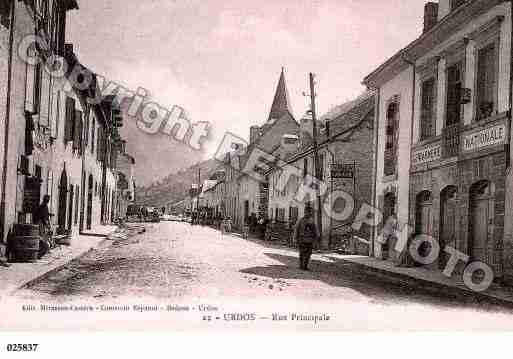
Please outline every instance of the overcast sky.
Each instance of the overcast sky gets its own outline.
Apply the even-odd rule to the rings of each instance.
[[[135,89],[141,86],[151,91],[152,96],[165,106],[179,105],[186,110],[192,121],[209,121],[213,127],[213,137],[202,154],[162,136],[151,136],[141,132],[131,123],[123,131],[136,158],[139,183],[147,183],[191,164],[215,151],[220,137],[228,130],[247,138],[251,124],[262,124],[267,118],[282,65],[286,70],[286,79],[296,120],[307,110],[307,99],[301,95],[308,87],[308,72],[316,73],[318,81],[318,113],[322,114],[334,106],[356,97],[364,90],[360,83],[366,75],[421,33],[424,0],[321,0],[317,1],[287,0],[260,1],[248,0],[80,0],[80,10],[69,13],[68,41],[73,42],[80,60],[98,73]]]

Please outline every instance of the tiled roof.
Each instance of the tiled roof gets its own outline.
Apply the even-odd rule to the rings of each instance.
[[[282,67],[282,70],[277,87],[274,98],[268,118],[268,122],[273,119],[275,120],[279,119],[288,113],[293,114],[290,102],[290,98],[288,90],[285,79],[284,70]]]

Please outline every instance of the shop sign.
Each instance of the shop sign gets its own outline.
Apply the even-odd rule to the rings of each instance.
[[[334,178],[354,178],[355,170],[355,166],[354,164],[350,164],[334,163],[333,165],[332,163],[331,173],[331,177]]]
[[[429,147],[413,152],[413,161],[414,165],[417,165],[426,163],[441,159],[441,145],[438,145]]]
[[[491,127],[479,131],[464,135],[462,141],[463,139],[463,151],[472,151],[480,149],[485,147],[502,144],[506,143],[506,126],[503,124]]]

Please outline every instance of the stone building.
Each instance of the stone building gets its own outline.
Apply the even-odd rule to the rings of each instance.
[[[444,249],[451,247],[469,256],[470,260],[487,263],[494,271],[495,278],[511,282],[513,271],[513,255],[512,194],[510,135],[512,99],[511,64],[512,16],[511,2],[494,0],[451,1],[442,0],[438,3],[428,3],[425,7],[424,31],[420,36],[365,78],[364,83],[377,91],[377,163],[375,203],[386,218],[395,213],[401,225],[409,224],[412,231],[431,235],[441,247],[441,254],[432,266],[442,270],[447,266],[448,256]],[[384,246],[375,240],[374,247],[376,256],[396,259],[398,255],[392,242]],[[408,235],[409,230],[402,230],[401,239]]]
[[[250,127],[250,140],[248,144],[245,144],[242,155],[238,156],[235,164],[236,168],[245,168],[248,160],[255,150],[264,152],[269,154],[280,145],[283,135],[288,134],[295,135],[299,135],[299,125],[293,116],[288,90],[286,83],[284,69],[282,69],[268,118],[262,126],[255,125]],[[266,217],[268,212],[268,184],[267,180],[260,181],[247,175],[247,174],[236,170],[233,174],[234,186],[225,190],[229,191],[233,191],[234,210],[232,214],[235,226],[241,227],[245,217],[250,216],[252,212],[258,217]],[[232,173],[227,172],[227,178],[231,177]],[[231,162],[235,161],[232,157]]]
[[[367,240],[371,237],[369,229],[364,227],[358,231],[352,231],[351,226],[357,211],[363,203],[371,203],[372,197],[373,169],[372,152],[368,149],[373,139],[374,107],[374,92],[367,92],[357,99],[322,117],[318,124],[318,153],[320,178],[327,190],[321,198],[321,209],[313,190],[303,198],[298,198],[299,187],[304,184],[306,175],[315,176],[313,146],[313,124],[311,116],[305,116],[300,122],[300,136],[283,135],[282,144],[271,154],[276,158],[281,160],[288,166],[293,166],[300,175],[287,178],[282,176],[283,168],[279,166],[273,167],[267,174],[269,181],[269,204],[268,215],[272,223],[283,222],[288,231],[281,231],[289,237],[293,227],[299,218],[303,218],[306,205],[317,211],[321,210],[322,226],[322,247],[337,246],[345,235],[359,236]],[[344,191],[354,199],[354,212],[346,216],[343,213],[346,203],[336,195],[337,191]],[[353,252],[367,255],[369,251],[368,247],[351,242]]]
[[[4,78],[0,85],[0,131],[1,159],[0,164],[2,183],[0,188],[2,243],[12,234],[15,223],[33,223],[32,212],[46,194],[50,196],[49,210],[53,214],[52,221],[58,232],[66,231],[76,235],[99,224],[111,222],[116,216],[117,186],[116,162],[120,138],[117,128],[123,124],[118,115],[119,107],[109,98],[103,98],[96,81],[96,75],[80,63],[71,45],[65,43],[66,13],[79,7],[75,0],[49,0],[25,1],[3,1],[0,7],[0,78]],[[4,246],[0,246],[0,257],[4,254]],[[98,103],[90,99],[104,99]],[[34,42],[36,33],[40,41]]]
[[[2,115],[2,153],[1,165],[2,177],[0,209],[0,216],[3,244],[16,223],[30,222],[33,207],[43,194],[48,194],[52,187],[51,169],[54,156],[54,145],[56,128],[53,84],[54,76],[50,76],[54,69],[46,65],[52,62],[46,61],[54,55],[64,56],[66,13],[70,10],[77,9],[79,4],[75,0],[61,1],[47,1],[3,1],[0,9],[1,15],[1,41],[8,46],[2,47],[2,58],[0,74],[6,81],[2,81],[2,90],[6,97],[0,108]],[[37,33],[43,39],[43,43],[36,46],[31,42],[26,41],[28,36],[33,36]],[[5,42],[7,28],[8,34],[8,43]],[[40,61],[29,62],[27,58]]]
[[[128,205],[134,203],[135,199],[135,189],[134,184],[135,172],[135,159],[126,152],[126,141],[122,140],[120,143],[119,151],[116,162],[116,169],[118,177],[117,186],[118,199],[117,203],[118,209],[117,207],[118,216],[125,219]]]

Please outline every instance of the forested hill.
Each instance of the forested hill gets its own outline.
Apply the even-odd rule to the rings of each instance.
[[[139,204],[150,206],[163,206],[167,204],[177,202],[183,199],[187,196],[192,183],[198,183],[198,168],[201,168],[201,182],[206,179],[217,167],[219,163],[214,159],[210,159],[194,165],[188,168],[172,174],[146,187],[137,188],[136,195],[138,205]]]

